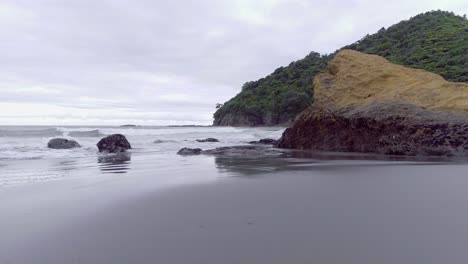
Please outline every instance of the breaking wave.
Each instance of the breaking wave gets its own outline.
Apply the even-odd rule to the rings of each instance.
[[[68,132],[68,136],[73,137],[102,137],[106,135],[100,132],[100,131],[96,129],[97,130],[83,131],[72,131]]]

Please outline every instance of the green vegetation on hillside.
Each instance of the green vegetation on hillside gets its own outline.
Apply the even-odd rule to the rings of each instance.
[[[401,22],[386,29],[382,28],[375,34],[366,36],[359,41],[343,48],[384,56],[392,62],[415,68],[421,68],[441,75],[450,81],[468,82],[468,20],[449,12],[441,11],[433,11],[418,15],[406,21]],[[325,69],[328,62],[335,54],[324,56],[313,52],[303,59],[292,63],[288,66],[276,69],[273,73],[262,79],[244,84],[241,92],[218,109],[214,115],[214,125],[274,125],[284,123],[293,118],[309,106],[313,98],[312,80],[316,75]]]
[[[403,21],[390,27],[386,30],[383,28],[375,34],[366,36],[361,40],[344,48],[382,56],[395,63],[415,68],[424,69],[442,75],[446,80],[457,82],[468,82],[468,22],[465,17],[460,17],[448,12],[440,11],[436,11],[418,15],[407,21]]]
[[[312,93],[311,85],[313,77],[325,68],[328,59],[317,53],[311,53],[303,59],[292,63],[286,67],[280,67],[267,77],[254,81],[248,82],[243,85],[241,92],[218,109],[214,115],[215,120],[220,120],[228,113],[240,114],[247,117],[253,124],[262,122],[262,117],[266,116],[267,122],[263,121],[267,125],[287,122],[289,120],[309,106]]]

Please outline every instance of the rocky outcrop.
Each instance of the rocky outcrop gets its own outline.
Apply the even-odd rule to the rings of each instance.
[[[219,142],[219,140],[215,138],[208,138],[204,139],[198,139],[195,141],[204,143],[208,142],[212,142],[211,143],[215,142]]]
[[[384,58],[374,55],[369,55],[349,50],[344,50],[339,52],[329,64],[327,72],[316,76],[313,85],[315,97],[313,106],[301,113],[292,126],[285,131],[278,143],[278,147],[287,148],[310,149],[332,151],[361,152],[372,152],[386,154],[411,155],[468,155],[468,84],[447,82],[440,76],[423,70],[413,69],[390,63]]]
[[[417,15],[408,20],[404,20],[386,29],[382,28],[374,34],[367,35],[356,42],[346,46],[342,49],[349,49],[383,56],[392,61],[410,67],[428,70],[441,75],[451,81],[468,82],[468,68],[466,62],[468,46],[468,21],[466,17],[458,16],[450,12],[438,10]],[[241,91],[234,97],[220,106],[214,114],[214,125],[229,126],[263,126],[278,125],[288,121],[293,121],[298,114],[310,107],[310,102],[314,100],[314,95],[308,92],[311,80],[326,69],[328,63],[337,53],[322,55],[312,52],[304,58],[293,62],[286,66],[278,68],[267,76],[256,81],[251,81],[244,84]]]
[[[285,154],[284,150],[277,149],[265,146],[232,146],[228,147],[221,147],[214,149],[202,151],[202,154],[208,155],[212,155],[218,157],[233,157],[247,159],[252,159],[273,157],[278,156],[278,157]]]
[[[250,141],[249,144],[253,144],[268,145],[276,145],[278,142],[279,141],[274,139],[268,138],[264,138],[266,139],[261,139],[257,141]]]
[[[194,155],[198,155],[202,153],[202,149],[198,148],[182,148],[176,153],[179,155],[185,156]]]
[[[81,147],[79,143],[73,140],[69,140],[64,138],[54,138],[49,141],[47,147],[53,149],[70,149],[77,148]]]
[[[203,150],[199,148],[184,148],[180,149],[177,153],[178,155],[187,156],[200,155],[200,154],[213,156],[220,157],[251,159],[266,158],[274,156],[276,157],[285,156],[288,151],[270,147],[266,146],[237,146],[221,147],[213,149]]]
[[[131,146],[127,139],[123,135],[119,134],[114,134],[101,139],[97,144],[97,146],[99,150],[99,152],[111,153],[115,153],[124,152],[129,149],[131,149]]]

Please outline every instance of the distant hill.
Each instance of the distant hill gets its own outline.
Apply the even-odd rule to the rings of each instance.
[[[410,67],[424,69],[439,74],[449,81],[462,82],[468,82],[468,21],[465,16],[461,17],[450,12],[440,11],[431,11],[401,22],[392,26],[387,29],[383,28],[373,35],[368,35],[359,41],[343,48],[383,56],[392,62]],[[245,83],[240,93],[220,107],[214,114],[214,125],[243,126],[268,126],[282,124],[289,122],[298,114],[307,108],[313,100],[312,81],[315,75],[325,70],[327,63],[334,57],[335,53],[323,56],[314,52],[312,52],[303,59],[293,62],[286,67],[280,67],[271,74],[258,80]]]

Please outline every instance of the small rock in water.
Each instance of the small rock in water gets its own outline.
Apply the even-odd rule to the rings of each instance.
[[[219,142],[219,140],[215,138],[207,138],[205,139],[198,139],[195,141],[200,142]]]
[[[197,148],[184,148],[180,149],[177,153],[179,155],[197,155],[201,154],[202,150],[203,149]]]
[[[82,147],[77,142],[73,140],[69,140],[64,138],[54,138],[48,142],[48,148],[55,149],[69,149]]]
[[[168,143],[175,142],[177,141],[171,140],[161,140],[159,139],[152,142],[155,144]]]
[[[119,134],[114,134],[101,139],[97,144],[97,146],[100,152],[113,153],[124,152],[129,149],[131,149],[131,146],[127,139],[123,135]]]
[[[278,141],[274,139],[268,138],[264,138],[266,139],[261,139],[258,141],[252,141],[248,143],[251,144],[259,144],[270,145],[274,145],[278,143]]]

